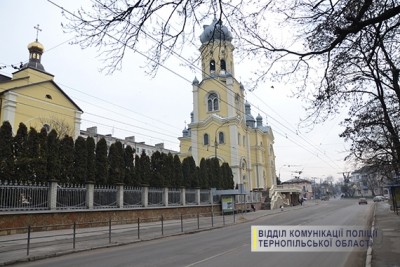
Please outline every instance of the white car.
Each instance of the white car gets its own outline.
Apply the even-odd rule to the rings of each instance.
[[[385,200],[383,196],[375,196],[373,199],[374,202],[380,202]]]

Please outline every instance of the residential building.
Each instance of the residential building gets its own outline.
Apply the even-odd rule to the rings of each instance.
[[[54,80],[54,75],[47,72],[41,62],[44,50],[43,46],[37,39],[28,45],[29,55],[29,61],[25,64],[21,64],[16,72],[13,73],[11,77],[0,75],[0,122],[9,121],[15,134],[17,131],[20,123],[24,123],[28,128],[32,127],[39,131],[44,127],[49,131],[54,128],[60,136],[68,135],[75,138],[79,135],[82,111],[74,102],[57,84]]]
[[[359,197],[372,197],[378,195],[388,195],[389,193],[388,189],[384,187],[388,182],[380,173],[373,168],[365,166],[355,171],[351,174],[350,181],[353,185],[352,185],[355,190],[354,196]]]
[[[276,183],[275,156],[273,147],[274,137],[271,127],[263,122],[263,118],[259,113],[255,120],[251,112],[251,105],[245,100],[245,88],[236,78],[233,52],[235,48],[232,43],[232,34],[222,22],[214,18],[213,23],[204,26],[204,30],[200,37],[201,45],[199,49],[201,54],[201,66],[202,76],[200,82],[196,77],[192,83],[193,101],[193,109],[190,122],[184,129],[180,138],[180,158],[192,156],[198,166],[202,158],[218,158],[221,163],[227,162],[232,169],[234,182],[237,187],[243,187],[248,190],[265,190]]]
[[[80,131],[80,135],[84,138],[90,137],[94,138],[95,144],[102,138],[104,138],[109,148],[112,144],[118,141],[122,143],[124,147],[129,145],[135,150],[135,154],[140,156],[144,152],[147,156],[151,157],[151,155],[157,151],[167,154],[170,153],[175,156],[179,152],[172,150],[164,148],[164,143],[159,143],[154,145],[145,144],[145,142],[135,142],[135,136],[125,137],[125,139],[122,139],[114,137],[110,134],[98,134],[96,126]]]

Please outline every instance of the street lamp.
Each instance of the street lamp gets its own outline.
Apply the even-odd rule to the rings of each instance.
[[[218,149],[217,134],[218,130],[224,125],[230,121],[226,121],[219,126],[217,128],[215,131],[214,140],[215,157],[216,159],[217,157],[217,147]],[[225,136],[224,137],[225,139]]]

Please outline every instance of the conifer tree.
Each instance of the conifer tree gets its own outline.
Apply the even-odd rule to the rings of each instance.
[[[175,177],[174,176],[174,158],[171,153],[165,154],[167,153],[162,153],[162,156],[164,164],[163,167],[163,171],[165,179],[164,186],[167,187],[176,187]]]
[[[96,167],[95,158],[95,142],[93,138],[92,137],[88,137],[86,140],[87,156],[87,170],[86,181],[89,182],[95,182],[95,171]]]
[[[14,152],[13,152],[15,159],[15,176],[18,181],[27,181],[29,174],[28,164],[29,158],[27,155],[27,147],[28,133],[26,125],[22,123],[20,123],[16,134],[13,139],[13,146]]]
[[[184,180],[183,184],[186,188],[190,188],[191,187],[193,182],[196,178],[196,165],[194,160],[192,156],[185,158],[182,162],[182,166],[183,180]]]
[[[60,166],[61,164],[60,171],[60,178],[59,182],[62,183],[70,183],[73,181],[74,167],[74,143],[73,138],[69,136],[65,136],[61,141],[60,139]]]
[[[161,153],[157,151],[152,154],[150,163],[151,165],[151,169],[150,186],[155,187],[163,187],[165,182],[165,179],[163,171],[163,161]]]
[[[172,186],[179,187],[183,186],[183,179],[182,168],[182,164],[178,155],[174,155],[173,160],[173,173]]]
[[[135,159],[134,163],[135,175],[134,184],[135,186],[139,186],[145,184],[142,181],[142,171],[140,167],[140,156],[136,154],[135,155]]]
[[[27,167],[26,165],[28,177],[27,175],[27,180],[32,183],[37,181],[38,175],[38,171],[40,168],[40,145],[39,134],[35,129],[31,127],[29,131],[28,136],[26,148],[27,158]]]
[[[46,142],[46,150],[47,152],[46,157],[47,155],[46,165],[47,181],[55,181],[59,179],[60,173],[60,168],[59,147],[59,142],[58,138],[57,133],[55,130],[51,130],[47,137]]]
[[[208,166],[205,159],[203,158],[200,160],[199,173],[200,187],[204,189],[209,189],[210,187],[210,185],[208,177],[207,166]]]
[[[4,121],[0,129],[0,180],[9,180],[14,179],[14,161],[13,148],[12,126],[8,121]]]
[[[141,181],[142,185],[150,185],[150,178],[152,174],[151,171],[151,166],[150,157],[146,155],[146,154],[143,150],[142,152],[139,160],[138,169],[137,167],[138,172],[140,169],[141,177]]]
[[[46,128],[45,129],[44,126],[38,134],[39,154],[35,165],[36,165],[35,173],[36,175],[36,182],[47,182],[47,143],[46,145],[47,139],[47,132]]]
[[[96,157],[95,176],[95,180],[96,184],[103,185],[107,184],[108,182],[108,160],[107,155],[108,151],[106,139],[102,138],[97,142],[96,147]]]
[[[127,185],[134,185],[134,175],[135,177],[134,170],[135,172],[134,165],[134,151],[130,145],[127,145],[124,150],[124,154],[125,170],[124,184]]]
[[[234,184],[233,175],[232,171],[228,163],[224,162],[221,166],[222,182],[223,180],[222,188],[225,189],[232,189],[234,188]]]
[[[80,136],[75,140],[74,153],[74,176],[73,183],[78,184],[84,184],[86,180],[87,170],[87,153],[86,142],[84,138]]]
[[[222,180],[221,169],[219,163],[219,159],[217,158],[211,158],[210,161],[211,166],[213,183],[213,187],[220,189],[222,188]]]
[[[109,166],[109,184],[115,184],[122,183],[124,179],[125,174],[125,170],[124,151],[121,142],[117,141],[110,146],[108,158]]]

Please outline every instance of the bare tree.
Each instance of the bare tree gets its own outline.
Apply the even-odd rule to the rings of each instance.
[[[65,30],[76,32],[76,42],[83,47],[95,46],[99,48],[106,61],[104,68],[110,73],[121,68],[123,58],[128,48],[147,57],[151,71],[155,70],[171,56],[179,54],[194,41],[202,24],[208,23],[213,15],[227,24],[235,37],[235,44],[240,58],[257,62],[259,67],[254,72],[252,88],[269,79],[278,79],[284,81],[298,81],[296,95],[305,100],[308,105],[305,126],[311,126],[337,114],[344,107],[349,108],[348,122],[361,119],[372,110],[368,107],[372,102],[375,111],[380,111],[383,115],[373,119],[378,119],[382,130],[377,132],[380,137],[383,132],[389,149],[387,161],[391,161],[393,165],[400,166],[400,143],[396,124],[393,120],[400,105],[399,69],[400,61],[399,22],[400,0],[385,0],[381,1],[363,0],[303,0],[277,1],[269,0],[262,2],[255,0],[243,1],[179,0],[175,1],[113,0],[92,0],[92,7],[75,12],[63,11],[69,21],[64,26]],[[376,125],[358,124],[358,127],[366,127],[364,133],[359,132],[361,137],[369,130],[376,129]],[[352,137],[344,135],[349,140],[356,140],[357,131],[353,131]],[[283,39],[276,32],[289,32]]]
[[[39,122],[43,125],[48,125],[49,127],[48,131],[53,130],[55,130],[58,135],[59,138],[63,138],[66,136],[70,136],[74,137],[74,132],[70,125],[63,119],[61,118],[50,116],[52,117],[44,118],[39,118]]]

